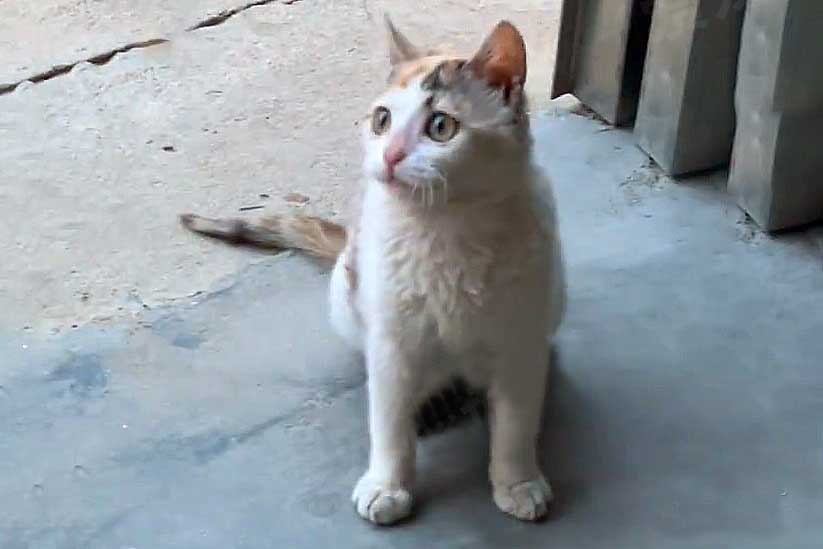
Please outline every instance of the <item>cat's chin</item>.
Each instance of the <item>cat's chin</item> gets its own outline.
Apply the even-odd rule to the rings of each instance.
[[[388,177],[387,173],[383,173],[372,177],[373,183],[380,187],[389,195],[395,198],[405,201],[414,201],[415,195],[421,201],[426,194],[426,190],[430,185],[426,182],[416,181],[406,178],[396,177]]]
[[[404,194],[410,192],[412,188],[412,185],[402,180],[395,178],[381,178],[376,181],[387,190],[394,194]]]

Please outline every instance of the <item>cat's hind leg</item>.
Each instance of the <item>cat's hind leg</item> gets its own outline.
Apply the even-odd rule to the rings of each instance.
[[[347,247],[337,259],[332,272],[329,291],[330,317],[331,323],[336,333],[351,347],[356,350],[363,351],[364,343],[364,331],[363,320],[357,305],[357,284],[358,280],[355,261],[351,247]]]

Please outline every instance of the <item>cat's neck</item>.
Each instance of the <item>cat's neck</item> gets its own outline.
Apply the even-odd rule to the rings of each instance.
[[[461,233],[471,232],[490,233],[498,232],[498,228],[511,222],[513,218],[528,216],[532,206],[534,185],[532,179],[523,173],[500,182],[499,188],[493,191],[474,195],[450,196],[434,193],[434,200],[426,200],[419,190],[417,195],[413,196],[407,192],[401,194],[378,181],[367,181],[365,204],[371,215],[376,214],[383,218],[391,225],[425,228],[427,232],[439,232],[443,231]]]

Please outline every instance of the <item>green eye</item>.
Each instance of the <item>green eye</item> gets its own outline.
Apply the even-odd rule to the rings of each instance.
[[[372,120],[371,124],[372,130],[375,135],[382,135],[390,128],[391,122],[391,113],[386,107],[377,107],[372,114]]]
[[[459,129],[459,124],[457,120],[448,114],[441,112],[434,112],[430,117],[426,125],[426,134],[434,141],[442,143],[446,142],[454,138]]]

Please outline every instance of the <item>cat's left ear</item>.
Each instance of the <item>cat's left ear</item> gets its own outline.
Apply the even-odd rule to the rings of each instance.
[[[502,89],[507,98],[513,91],[520,90],[525,85],[527,70],[525,44],[521,34],[514,25],[507,21],[501,21],[486,39],[480,49],[467,65],[477,78],[484,80],[493,88]]]
[[[411,43],[394,25],[387,13],[384,17],[385,23],[388,33],[390,60],[392,66],[396,66],[406,62],[412,61],[422,56],[420,50]]]

